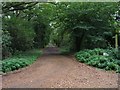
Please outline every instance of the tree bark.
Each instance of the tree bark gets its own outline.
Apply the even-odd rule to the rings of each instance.
[[[78,51],[82,49],[83,41],[85,36],[85,32],[84,29],[81,35],[82,36],[76,36],[75,39],[75,51]]]

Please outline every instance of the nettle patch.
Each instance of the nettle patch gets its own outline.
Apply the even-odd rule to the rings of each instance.
[[[97,49],[90,50],[86,50],[80,51],[75,54],[76,59],[81,62],[84,63],[88,64],[88,65],[102,69],[109,70],[113,70],[117,72],[118,73],[120,73],[120,60],[118,60],[117,56],[119,55],[116,55],[120,53],[114,51],[114,50],[105,49],[95,48]]]

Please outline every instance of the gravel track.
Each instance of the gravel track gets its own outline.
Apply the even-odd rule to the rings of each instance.
[[[117,81],[118,83],[118,76],[115,72],[107,71],[102,70],[91,67],[86,65],[82,63],[77,62],[72,56],[64,56],[59,54],[59,52],[58,48],[52,47],[48,47],[42,50],[44,54],[40,57],[38,59],[35,63],[22,70],[19,72],[8,74],[3,76],[2,79],[2,84],[3,88],[117,88],[118,86]]]

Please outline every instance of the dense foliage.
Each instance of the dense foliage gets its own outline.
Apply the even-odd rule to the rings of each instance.
[[[12,41],[12,45],[11,46],[14,51],[17,50],[21,50],[22,51],[28,49],[29,49],[33,46],[32,43],[33,45],[33,40],[35,35],[34,31],[31,26],[30,22],[27,21],[21,18],[19,18],[12,16],[14,17],[9,18],[11,19],[6,18],[8,19],[4,21],[5,26],[4,26],[6,30],[10,33],[10,35],[12,38],[11,43]]]
[[[113,38],[114,34],[114,31],[116,28],[114,24],[115,21],[113,19],[112,14],[114,14],[117,9],[118,11],[118,4],[116,3],[87,3],[82,2],[78,3],[58,3],[56,6],[57,9],[55,17],[56,21],[53,22],[54,34],[53,41],[59,46],[68,46],[67,44],[70,43],[69,46],[69,48],[76,51],[80,51],[78,50],[89,48],[87,49],[100,48],[105,48],[109,46],[115,46],[114,43],[115,43]]]
[[[110,46],[114,47],[115,41],[113,37],[115,36],[115,30],[118,30],[119,28],[120,27],[116,26],[115,21],[113,18],[114,13],[120,8],[118,6],[119,4],[115,2],[107,3],[92,3],[94,2],[88,3],[81,2],[79,3],[59,3],[34,3],[36,2],[30,3],[32,2],[26,3],[20,2],[18,3],[3,3],[3,14],[4,12],[3,21],[3,30],[7,30],[12,38],[12,42],[11,46],[14,52],[17,50],[21,50],[24,51],[31,48],[35,47],[40,48],[44,47],[50,42],[54,43],[59,47],[66,49],[69,51],[80,51],[78,50],[89,48],[87,49],[100,48],[106,48]]]
[[[17,54],[9,58],[5,59],[2,63],[2,72],[6,73],[12,71],[17,70],[21,68],[25,67],[33,63],[38,57],[39,56],[41,55],[41,51],[37,50],[32,50],[30,51],[29,51],[22,53]]]
[[[11,44],[11,39],[12,39],[8,31],[4,31],[3,33],[2,31],[2,49],[3,59],[5,57],[9,57],[11,54],[11,46],[10,48]]]
[[[51,11],[50,5],[47,5],[43,3],[25,3],[21,2],[17,3],[10,3],[5,2],[7,3],[3,3],[3,37],[3,45],[2,43],[3,49],[2,47],[3,55],[3,59],[9,56],[8,53],[10,54],[14,54],[19,51],[24,51],[29,50],[35,48],[42,48],[46,46],[49,42],[50,26],[49,28],[50,15],[50,13],[48,17],[47,12]],[[5,33],[5,36],[4,33],[5,32],[7,32],[8,34]],[[11,8],[12,6],[12,10]]]
[[[76,54],[75,56],[77,60],[83,63],[85,63],[91,66],[97,67],[101,69],[109,70],[113,70],[119,73],[120,73],[120,60],[117,59],[119,58],[117,58],[114,50],[107,49],[103,49],[95,48],[97,49],[89,50],[84,50],[77,53]],[[117,51],[116,53],[118,53]]]
[[[34,2],[3,2],[2,5],[3,12],[2,16],[3,24],[2,33],[3,31],[2,38],[2,44],[3,68],[3,72],[7,72],[13,70],[15,70],[28,65],[28,63],[26,63],[26,60],[35,60],[36,55],[35,54],[31,55],[28,55],[24,53],[25,52],[35,48],[44,48],[46,45],[51,44],[55,45],[62,49],[59,51],[63,54],[74,53],[72,52],[77,52],[76,57],[79,61],[84,62],[90,65],[108,70],[114,70],[119,73],[119,68],[120,52],[115,50],[108,49],[106,49],[111,47],[114,48],[118,45],[120,48],[120,22],[113,18],[116,11],[118,11],[118,19],[120,18],[119,3],[115,2],[102,2],[100,3],[96,2],[91,2],[87,3],[83,2],[76,3],[75,1],[74,3],[68,2],[69,3],[59,2],[42,3]],[[15,54],[20,52],[25,54],[20,55],[22,54],[15,56],[17,55]],[[108,55],[109,56],[104,56],[103,53],[107,53]],[[13,57],[11,59],[7,57],[12,57],[12,55],[17,57]],[[95,48],[103,48],[101,49],[94,49]],[[87,49],[92,49],[94,50],[85,50]]]

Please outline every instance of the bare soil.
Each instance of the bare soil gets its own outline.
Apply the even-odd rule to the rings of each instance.
[[[117,88],[118,86],[118,76],[115,72],[102,70],[88,66],[82,63],[77,62],[72,56],[64,56],[59,54],[59,52],[58,48],[52,47],[48,47],[42,50],[44,54],[40,57],[38,59],[35,63],[22,70],[19,72],[8,74],[3,76],[2,79],[2,87],[5,88]]]

